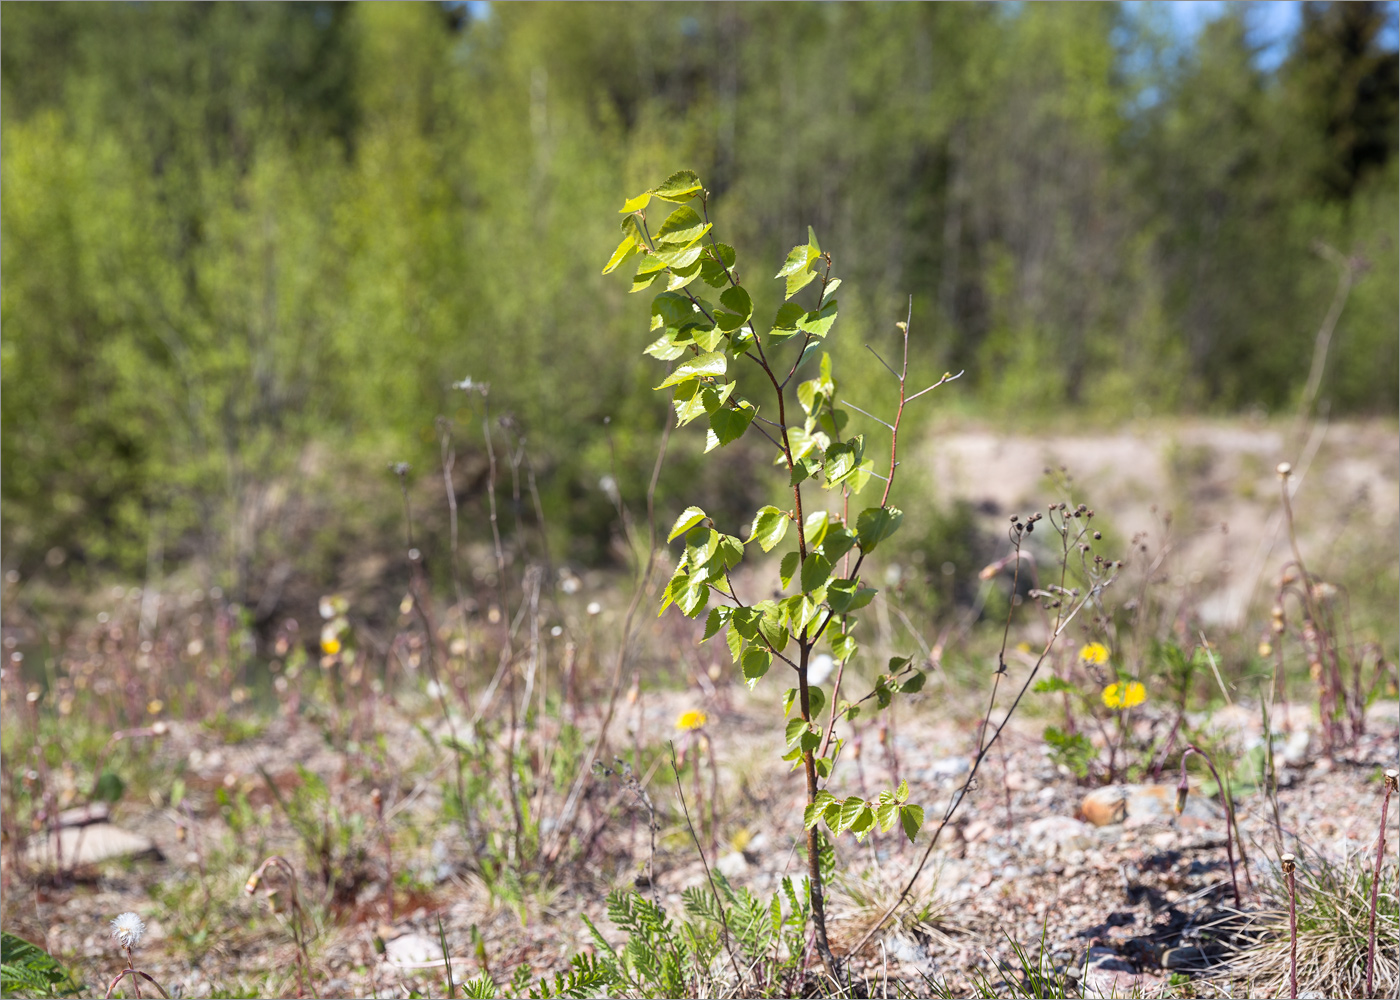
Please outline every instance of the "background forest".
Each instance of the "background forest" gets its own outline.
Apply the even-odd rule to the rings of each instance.
[[[846,279],[837,361],[857,395],[878,364],[860,345],[890,346],[911,293],[918,375],[968,371],[945,405],[1020,427],[1194,412],[1395,414],[1397,393],[1397,76],[1393,4],[1304,4],[1302,25],[1275,68],[1262,68],[1249,5],[1233,6],[1185,40],[1161,4],[760,4],[4,4],[0,41],[3,172],[3,524],[5,567],[64,585],[191,562],[261,617],[342,571],[346,562],[402,538],[402,501],[388,462],[409,462],[409,483],[441,491],[440,450],[447,438],[480,489],[482,397],[452,388],[465,377],[490,386],[491,420],[504,415],[518,474],[531,477],[547,526],[557,555],[588,566],[607,561],[616,519],[611,482],[630,498],[643,492],[665,412],[624,289],[598,274],[622,197],[685,165],[704,177],[746,260],[773,263],[814,224]],[[1355,278],[1315,395],[1306,389],[1318,331],[1342,267]],[[733,471],[696,502],[750,512],[761,485]],[[677,443],[660,486],[666,499],[694,486],[695,443]],[[483,518],[465,517],[464,542],[488,537]]]

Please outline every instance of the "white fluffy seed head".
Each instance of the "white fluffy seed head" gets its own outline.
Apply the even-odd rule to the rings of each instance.
[[[145,925],[135,912],[124,912],[111,921],[113,937],[125,948],[132,948],[138,943],[145,930]]]

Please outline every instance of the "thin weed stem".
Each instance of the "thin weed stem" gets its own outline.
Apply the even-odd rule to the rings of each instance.
[[[1376,917],[1379,887],[1384,859],[1389,800],[1400,779],[1400,772],[1390,768],[1384,775],[1384,790],[1381,813],[1381,818],[1371,892],[1369,920],[1366,986],[1365,996],[1374,996],[1373,987],[1376,944]]]
[[[1289,898],[1290,946],[1290,1000],[1297,1000],[1298,995],[1297,974],[1297,929],[1295,872],[1296,868],[1296,860],[1294,854],[1286,853],[1280,856],[1287,886]]]
[[[674,742],[668,741],[673,774],[688,829],[701,860],[720,915],[725,948],[738,983],[742,983],[743,977],[731,944],[727,914],[700,841],[690,816],[679,774]]]

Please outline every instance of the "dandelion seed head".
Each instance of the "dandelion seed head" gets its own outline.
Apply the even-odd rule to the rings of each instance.
[[[114,938],[125,948],[130,949],[138,943],[145,930],[145,925],[135,912],[124,912],[111,921],[112,933]]]

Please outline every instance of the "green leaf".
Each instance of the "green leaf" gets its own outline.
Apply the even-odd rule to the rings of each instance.
[[[783,556],[780,567],[780,579],[783,589],[787,588],[796,572],[799,564],[800,554],[796,551],[792,551]]]
[[[824,556],[817,552],[813,552],[802,562],[801,577],[801,587],[804,592],[811,592],[822,586],[830,576],[832,567],[830,561]]]
[[[749,294],[742,286],[733,286],[725,290],[720,297],[721,304],[732,312],[741,315],[746,321],[753,311],[753,306]]]
[[[1050,678],[1036,682],[1032,687],[1032,691],[1038,693],[1055,693],[1074,690],[1073,686],[1060,678],[1052,676]]]
[[[733,609],[731,615],[731,623],[739,632],[742,637],[750,641],[756,641],[759,635],[758,626],[762,616],[763,612],[756,607],[739,607]]]
[[[701,642],[706,642],[719,632],[724,626],[728,618],[728,609],[724,607],[712,608],[707,617],[705,629]]]
[[[679,344],[674,341],[672,334],[666,333],[644,349],[644,353],[663,361],[672,361],[684,355],[689,348],[686,344]]]
[[[733,267],[736,257],[733,248],[724,244],[714,244],[707,248],[701,259],[701,278],[712,287],[722,288],[730,285],[730,274],[728,269]]]
[[[731,334],[739,330],[744,326],[746,319],[738,314],[718,310],[715,314],[716,326],[724,332]]]
[[[893,826],[896,820],[898,811],[897,806],[892,802],[882,801],[876,809],[876,819],[881,832],[888,832]]]
[[[828,488],[840,483],[842,479],[853,471],[856,465],[858,441],[854,440],[846,442],[833,443],[826,449],[824,469]]]
[[[655,250],[649,257],[665,268],[680,270],[689,268],[699,260],[703,251],[703,247],[696,245]]]
[[[855,821],[860,812],[866,805],[865,801],[857,796],[850,796],[841,805],[838,833],[850,828]]]
[[[841,284],[841,279],[837,278],[831,280],[826,287],[823,296],[824,299],[834,293]]]
[[[802,632],[817,616],[817,605],[807,594],[798,594],[781,601],[780,606],[788,620],[790,629],[794,634]]]
[[[861,512],[857,521],[857,532],[860,546],[865,554],[873,551],[880,542],[889,537],[898,529],[903,517],[902,511],[894,507],[887,506],[876,508],[869,508]]]
[[[807,268],[814,256],[811,254],[808,246],[795,246],[790,252],[780,271],[773,277],[777,278],[786,277],[800,272]]]
[[[757,512],[752,526],[749,542],[757,541],[765,553],[769,552],[780,543],[785,535],[789,521],[787,514],[773,505],[766,505]]]
[[[726,633],[726,644],[731,654],[731,661],[736,664],[740,662],[744,646],[744,639],[738,630],[731,624]]]
[[[791,299],[799,291],[818,277],[815,272],[809,270],[788,275],[786,279],[786,285],[785,298]]]
[[[691,578],[685,588],[677,595],[675,603],[687,617],[694,618],[708,603],[710,592],[710,588],[707,584]]]
[[[696,525],[686,535],[686,560],[693,573],[708,562],[718,549],[720,538],[720,532],[702,525]]]
[[[664,292],[654,297],[651,307],[652,323],[654,327],[660,321],[667,327],[678,331],[688,325],[699,323],[704,319],[689,297],[675,292]]]
[[[677,593],[685,587],[688,582],[688,576],[682,563],[673,575],[663,592],[661,604],[658,613],[658,617],[665,613],[666,609],[675,601]]]
[[[740,401],[733,407],[721,407],[710,414],[710,424],[721,446],[731,443],[743,435],[756,413],[756,409],[746,401]]]
[[[799,688],[788,688],[785,693],[783,704],[785,717],[789,714],[799,694]]]
[[[790,336],[798,333],[798,324],[805,319],[807,312],[802,306],[796,303],[788,302],[780,307],[772,324],[772,336],[778,337],[784,334]]]
[[[688,532],[708,516],[700,507],[690,506],[679,515],[668,536],[667,542],[673,541],[677,537]]]
[[[776,607],[768,608],[759,618],[757,624],[758,631],[766,642],[777,652],[781,652],[786,646],[789,639],[789,630],[780,622],[780,615]]]
[[[720,560],[726,570],[731,570],[742,561],[744,549],[743,544],[738,538],[722,533],[716,557]]]
[[[831,299],[822,304],[819,309],[806,313],[802,321],[798,325],[800,330],[809,333],[818,338],[824,338],[830,330],[837,317],[837,303],[836,299]]]
[[[904,805],[899,808],[899,816],[901,824],[906,835],[911,842],[915,840],[924,820],[924,809],[918,805]]]
[[[824,510],[818,510],[809,514],[804,521],[804,538],[809,548],[814,548],[820,546],[826,535],[831,522],[828,512]]]
[[[687,201],[701,193],[702,186],[696,174],[689,170],[681,170],[674,173],[661,184],[649,193],[660,199],[675,202]]]
[[[823,819],[828,827],[835,832],[839,830],[842,804],[839,800],[834,799],[826,805],[823,811]]]
[[[708,327],[701,325],[686,328],[689,334],[700,349],[705,352],[712,352],[718,349],[721,343],[725,342],[725,331],[718,326]]]
[[[854,546],[857,537],[846,526],[837,524],[830,528],[826,534],[821,545],[822,551],[833,564]]]
[[[907,779],[903,779],[895,792],[894,797],[895,801],[902,803],[907,800],[909,793],[909,788]]]
[[[874,461],[867,459],[859,464],[845,479],[845,485],[855,494],[859,494],[869,482],[873,472]]]
[[[772,655],[769,650],[759,647],[752,647],[744,652],[742,659],[742,672],[751,689],[768,671],[772,661]]]
[[[826,697],[823,691],[820,687],[814,685],[809,687],[809,712],[811,718],[818,718],[826,704]]]
[[[704,389],[709,389],[697,380],[690,380],[676,386],[673,395],[673,407],[677,416],[677,426],[684,426],[706,412]]]
[[[830,582],[827,587],[826,599],[835,614],[846,614],[868,605],[878,591],[873,588],[860,586],[857,579],[840,579]]]
[[[858,649],[858,641],[848,633],[837,632],[831,636],[832,655],[839,661],[844,661],[850,659]]]
[[[813,227],[809,224],[808,228],[809,236],[808,250],[810,255],[810,259],[814,259],[822,253]]]
[[[874,814],[868,804],[864,804],[856,817],[849,825],[849,829],[856,837],[859,842],[869,833],[874,824]]]
[[[928,676],[922,671],[916,671],[903,681],[900,686],[901,693],[910,694],[918,693],[924,686]]]
[[[654,284],[661,274],[661,271],[643,271],[640,267],[632,281],[632,285],[629,292],[634,293],[644,291]],[[642,262],[645,264],[646,260]]]
[[[711,227],[703,221],[699,214],[688,206],[681,206],[669,215],[655,235],[655,242],[660,245],[674,245],[687,246],[702,237]]]
[[[785,727],[785,741],[787,745],[791,746],[796,743],[807,728],[808,723],[799,716],[789,720]]]
[[[815,751],[819,747],[823,731],[821,727],[813,724],[809,726],[808,730],[799,735],[799,745],[804,753],[810,753]]]
[[[687,266],[672,268],[667,281],[667,290],[683,289],[699,276],[700,266],[697,261]]]
[[[652,192],[644,192],[644,193],[626,200],[623,207],[619,210],[619,214],[631,214],[645,209],[651,200]]]
[[[626,236],[621,242],[609,259],[601,274],[610,273],[638,252],[636,242],[631,236]]]
[[[727,369],[727,360],[724,354],[719,352],[711,352],[698,355],[683,362],[659,385],[654,388],[658,390],[698,377],[716,377],[724,375]]]
[[[795,460],[790,476],[790,485],[795,486],[814,475],[819,470],[821,461],[819,456],[814,455]]]

